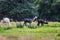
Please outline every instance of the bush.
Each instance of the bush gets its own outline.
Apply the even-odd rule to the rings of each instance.
[[[28,25],[28,28],[36,28],[36,26],[32,25]]]
[[[17,28],[23,28],[24,27],[23,24],[20,23],[16,23]]]

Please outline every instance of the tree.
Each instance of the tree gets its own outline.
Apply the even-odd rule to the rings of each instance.
[[[10,16],[9,17],[14,19],[14,20],[21,17],[22,19],[24,17],[25,18],[24,14],[25,16],[26,14],[26,18],[28,16],[29,17],[30,14],[31,18],[36,15],[39,15],[36,13],[38,13],[33,4],[34,0],[6,0],[4,1],[0,1],[1,6],[0,4],[0,6],[1,10],[0,8],[0,12],[3,16],[4,15]],[[22,17],[21,15],[22,13]],[[27,15],[28,13],[29,15]],[[18,18],[18,16],[19,16],[19,17]],[[16,17],[16,18],[15,19],[15,17]]]
[[[39,0],[38,1],[37,0],[35,4],[36,4],[36,6],[39,5],[37,8],[39,13],[39,18],[43,18],[43,19],[46,18],[47,20],[57,21],[60,20],[59,18],[59,13],[60,13],[59,10],[60,8],[59,7],[60,7],[59,5],[60,3],[56,2],[57,0],[40,0],[40,1]],[[37,4],[36,3],[37,3]]]

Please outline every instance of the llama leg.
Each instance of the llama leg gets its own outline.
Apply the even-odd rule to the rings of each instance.
[[[41,24],[38,22],[37,26],[39,26]]]
[[[26,25],[26,22],[24,22],[24,25]]]
[[[31,27],[31,23],[29,23],[30,25]]]

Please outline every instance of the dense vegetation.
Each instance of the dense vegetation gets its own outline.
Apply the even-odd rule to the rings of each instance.
[[[60,21],[60,13],[59,15],[60,11],[60,1],[58,0],[0,0],[0,18],[1,20],[3,16],[6,15],[10,18],[15,20],[19,20],[18,21],[25,19],[23,18],[33,18],[34,16],[38,16],[38,18],[46,19],[50,21]]]
[[[32,27],[36,27],[38,28],[28,28],[28,24],[27,26],[21,26],[21,24],[17,25],[20,26],[19,28],[18,28],[17,27],[16,23],[15,22],[11,22],[11,26],[12,25],[11,29],[7,29],[6,25],[5,25],[2,23],[0,23],[0,38],[1,36],[2,35],[8,39],[5,40],[9,39],[7,40],[23,40],[21,39],[27,40],[31,40],[29,39],[34,40],[46,40],[44,39],[49,40],[51,39],[52,40],[60,40],[60,22],[49,22],[49,24],[47,25],[41,26],[37,27],[36,25],[38,23],[32,23]],[[23,27],[24,28],[20,28],[20,27]],[[18,23],[19,23],[19,22],[18,21]],[[30,25],[30,27],[31,27],[31,26]]]

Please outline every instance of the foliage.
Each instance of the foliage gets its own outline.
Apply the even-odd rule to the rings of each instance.
[[[35,26],[31,24],[32,25],[28,25],[28,28],[33,28],[33,29],[37,27]]]
[[[13,21],[17,20],[20,21],[25,19],[23,18],[33,18],[34,16],[38,16],[38,18],[50,20],[48,21],[60,21],[60,1],[58,0],[2,0],[4,1],[0,1],[0,15],[1,19],[0,17],[1,20],[3,16],[6,15],[11,19],[15,20]]]
[[[6,15],[10,18],[15,19],[13,20],[18,20],[18,21],[22,20],[27,17],[33,18],[32,17],[39,14],[36,13],[38,13],[34,6],[33,5],[34,0],[8,0],[4,1],[0,1],[0,9],[1,7],[0,11],[1,15],[0,13],[1,17],[1,20],[3,16]]]
[[[23,28],[25,26],[19,22],[20,23],[16,23],[16,27],[19,28]]]
[[[37,7],[39,14],[39,18],[48,19],[46,20],[55,21],[59,21],[60,19],[59,20],[60,17],[59,15],[60,11],[59,13],[60,7],[59,9],[60,5],[59,6],[60,2],[60,0],[58,3],[57,1],[59,0],[36,0],[35,3],[35,4]]]

